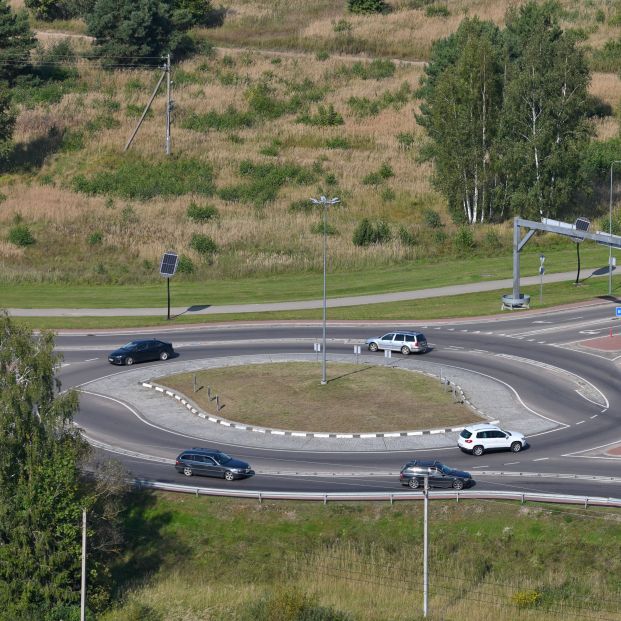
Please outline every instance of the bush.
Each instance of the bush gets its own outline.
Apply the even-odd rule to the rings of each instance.
[[[542,598],[542,594],[538,591],[532,590],[527,590],[523,591],[518,591],[511,595],[511,603],[519,608],[530,608],[534,607],[539,604]]]
[[[415,142],[415,137],[413,133],[407,132],[400,132],[396,137],[399,148],[406,150],[408,150],[412,148]]]
[[[286,103],[276,98],[273,93],[273,89],[268,85],[264,83],[260,83],[251,87],[246,91],[245,96],[248,102],[249,108],[257,115],[266,119],[275,119],[286,113],[288,108]]]
[[[147,200],[156,196],[169,197],[193,193],[211,196],[214,190],[212,167],[198,160],[172,157],[159,162],[155,162],[133,155],[123,157],[108,165],[107,169],[88,178],[82,175],[76,176],[73,181],[73,190],[92,195],[114,195],[129,199]]]
[[[413,246],[418,243],[416,235],[402,225],[401,225],[398,232],[400,242],[406,246]]]
[[[393,176],[394,176],[394,172],[392,168],[387,163],[383,163],[378,171],[367,174],[362,180],[363,184],[368,185],[378,185]]]
[[[456,250],[460,253],[464,253],[471,249],[475,247],[475,242],[472,230],[470,226],[462,225],[458,230],[453,240],[453,244]]]
[[[314,598],[297,590],[288,591],[278,590],[263,597],[257,603],[251,603],[244,612],[242,621],[354,621],[349,615],[330,608],[319,606]]]
[[[16,246],[25,247],[35,243],[35,239],[27,225],[21,224],[17,224],[10,229],[8,237],[8,241]]]
[[[292,213],[308,213],[312,211],[316,208],[316,205],[311,202],[307,199],[299,199],[301,200],[294,201],[288,206],[288,211]]]
[[[212,254],[217,251],[217,246],[213,239],[207,235],[201,234],[193,234],[190,243],[190,247],[198,253],[204,256]]]
[[[320,105],[315,115],[311,115],[307,113],[300,115],[296,122],[314,126],[323,126],[321,127],[342,125],[344,122],[342,115],[335,110],[334,106],[331,104],[327,107]]]
[[[498,234],[495,230],[491,229],[486,232],[483,241],[484,247],[491,251],[499,250],[502,246],[502,242]]]
[[[282,144],[279,140],[273,139],[271,144],[264,146],[266,147],[261,148],[259,152],[263,155],[275,157],[279,155]]]
[[[188,129],[203,132],[212,129],[220,131],[233,130],[253,127],[255,119],[251,113],[238,111],[234,106],[229,106],[224,112],[220,113],[212,110],[204,114],[199,114],[193,113],[182,120],[181,125],[184,129]]]
[[[88,244],[92,246],[97,245],[102,243],[103,239],[103,235],[101,231],[95,231],[88,236]]]
[[[385,12],[388,8],[384,0],[347,0],[347,6],[349,11],[356,14],[368,14]]]
[[[205,222],[211,219],[218,217],[219,213],[215,206],[208,204],[201,206],[197,205],[195,202],[189,203],[186,213],[187,217],[194,222]]]
[[[183,254],[179,256],[177,267],[177,272],[180,273],[190,274],[194,272],[194,265],[191,259],[186,255]]]
[[[355,246],[367,246],[371,244],[380,244],[389,241],[392,237],[390,229],[387,223],[380,221],[375,224],[365,217],[358,225],[354,231],[353,238],[352,240]]]
[[[346,138],[338,137],[326,140],[326,147],[330,149],[351,149],[350,144]]]
[[[425,209],[423,213],[423,218],[425,223],[428,227],[433,229],[437,229],[443,226],[440,216],[438,212],[432,209]]]
[[[391,60],[381,59],[376,59],[370,62],[357,62],[352,65],[350,71],[353,76],[360,78],[364,80],[373,79],[377,80],[391,77],[394,75],[396,68],[395,64]]]
[[[450,17],[450,12],[447,6],[443,5],[431,5],[426,8],[425,13],[426,17]]]

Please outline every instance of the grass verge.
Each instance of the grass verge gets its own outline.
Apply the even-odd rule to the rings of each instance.
[[[385,503],[317,504],[297,502],[265,503],[175,495],[142,493],[133,495],[126,517],[127,550],[112,572],[117,587],[116,608],[101,617],[101,621],[190,620],[269,621],[295,619],[365,621],[415,621],[422,618],[423,503]],[[553,617],[621,619],[621,545],[618,512],[600,510],[484,501],[434,502],[430,506],[429,620],[448,621],[470,618],[475,607],[477,621],[544,621]],[[331,616],[302,616],[288,604],[300,600],[301,593],[318,608],[331,609]],[[267,611],[256,607],[262,600]]]
[[[218,394],[223,417],[250,425],[302,431],[349,432],[396,431],[460,425],[475,421],[479,418],[463,404],[453,403],[452,395],[442,390],[437,380],[418,373],[401,369],[330,362],[327,368],[327,386],[321,386],[318,379],[321,375],[321,363],[294,363],[258,364],[205,370],[197,373],[186,373],[159,378],[157,382],[183,393],[195,402],[205,411],[215,413],[215,404],[210,395]],[[195,375],[199,390],[193,393],[193,379]]]

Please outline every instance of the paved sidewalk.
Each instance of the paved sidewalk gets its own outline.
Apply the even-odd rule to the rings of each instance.
[[[432,298],[454,296],[469,293],[502,290],[506,293],[510,292],[513,284],[511,279],[504,279],[408,291],[359,296],[355,296],[327,299],[327,306],[331,308]],[[186,314],[191,315],[233,314],[279,311],[317,309],[322,308],[323,300],[315,300],[212,306],[204,305],[171,308],[171,316]],[[28,309],[12,308],[7,310],[11,315],[25,317],[54,317],[141,316],[161,316],[167,313],[167,307],[151,308],[36,308]],[[549,283],[575,279],[575,272],[546,274],[544,282]],[[521,277],[521,284],[526,286],[539,284],[539,276]],[[594,272],[599,270],[582,270],[585,275],[581,280],[593,276],[608,275]],[[500,310],[500,296],[498,301]]]
[[[336,437],[317,437],[307,433],[296,435],[280,430],[278,434],[252,431],[209,421],[194,414],[177,399],[143,386],[143,382],[157,382],[157,378],[172,374],[216,367],[291,361],[316,361],[314,354],[262,354],[188,361],[170,361],[160,365],[133,369],[87,383],[82,388],[87,391],[112,396],[126,403],[150,423],[168,430],[188,435],[206,442],[261,448],[320,452],[387,451],[426,449],[455,446],[458,433],[441,430],[428,430],[422,435],[407,435],[407,431],[415,432],[424,430],[406,430],[403,436],[393,432],[381,437]],[[380,359],[364,355],[359,358],[361,363],[393,366],[427,373],[439,378],[441,374],[459,387],[474,410],[472,419],[494,420],[514,430],[530,434],[548,430],[557,426],[550,421],[534,415],[523,407],[513,392],[506,385],[485,376],[459,368],[428,362],[418,357],[409,357],[401,359]],[[330,362],[353,362],[353,355],[327,355]]]

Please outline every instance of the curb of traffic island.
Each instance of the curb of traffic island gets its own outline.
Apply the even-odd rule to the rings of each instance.
[[[192,414],[209,422],[242,431],[253,432],[268,435],[297,437],[304,438],[327,438],[350,439],[392,438],[401,437],[423,436],[443,434],[462,431],[464,424],[457,427],[435,429],[408,431],[357,433],[313,432],[296,431],[247,425],[212,415],[203,411],[199,406],[185,395],[153,382],[140,382],[144,388],[152,389],[161,394],[177,401],[182,405]],[[454,384],[456,391],[459,395],[462,402],[478,413],[482,414],[479,409],[474,406],[467,400],[461,387]],[[489,421],[494,425],[500,421]]]

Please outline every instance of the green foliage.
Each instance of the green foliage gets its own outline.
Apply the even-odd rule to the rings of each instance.
[[[278,156],[280,152],[282,145],[281,141],[277,139],[273,139],[270,144],[265,146],[261,148],[259,152],[263,155],[274,157]]]
[[[261,82],[247,89],[245,96],[249,106],[250,110],[260,117],[266,119],[274,119],[278,118],[287,112],[288,108],[286,102],[280,100],[274,95],[274,91],[268,84]]]
[[[320,51],[315,54],[315,59],[318,61],[325,61],[329,59],[330,58],[330,54],[326,51]]]
[[[383,163],[379,170],[368,174],[363,178],[362,182],[366,185],[378,185],[382,183],[386,180],[393,176],[394,176],[394,172],[388,163]]]
[[[76,130],[66,130],[63,135],[61,144],[60,149],[65,152],[73,152],[78,151],[84,148],[84,135],[82,131]]]
[[[387,202],[394,201],[396,198],[396,193],[393,189],[389,187],[386,187],[381,190],[380,195],[382,201]]]
[[[306,185],[314,180],[314,175],[306,169],[296,164],[288,163],[278,164],[274,163],[262,164],[255,164],[247,160],[240,163],[239,174],[250,181],[236,185],[223,188],[217,193],[224,201],[250,203],[257,207],[262,207],[276,198],[280,188],[287,184]]]
[[[341,80],[353,78],[367,80],[373,79],[378,80],[393,77],[396,67],[393,61],[385,59],[375,59],[369,62],[358,61],[350,65],[342,65],[334,71],[333,75],[335,79]]]
[[[443,226],[440,215],[438,212],[432,209],[425,209],[423,212],[423,219],[425,223],[428,227],[433,229],[437,229]]]
[[[621,39],[610,39],[605,42],[603,48],[599,49],[593,50],[591,60],[591,66],[594,71],[609,72],[618,72],[621,65]]]
[[[307,199],[300,199],[290,203],[288,210],[291,213],[309,213],[317,208],[313,203]]]
[[[463,254],[474,248],[475,244],[474,236],[471,227],[467,225],[462,225],[457,231],[453,240],[453,244],[455,249],[458,253]]]
[[[20,247],[25,247],[34,244],[35,240],[28,226],[24,224],[17,224],[9,230],[8,241],[13,244]]]
[[[325,229],[323,220],[320,221],[312,225],[310,229],[311,233],[315,234],[319,234],[323,235],[324,233],[329,236],[334,236],[339,234],[338,230],[334,226],[329,223],[326,223]]]
[[[540,602],[542,598],[542,594],[538,591],[534,590],[527,590],[523,591],[517,591],[511,595],[511,603],[518,608],[532,608],[537,606]]]
[[[190,257],[186,256],[188,255],[181,254],[178,261],[177,268],[178,273],[187,274],[191,274],[195,271],[194,265]]]
[[[387,10],[387,6],[384,0],[347,0],[347,6],[349,11],[356,14],[366,14],[381,13]]]
[[[244,612],[243,621],[353,621],[352,617],[348,614],[337,611],[332,608],[323,607],[318,604],[315,598],[297,590],[284,590],[280,589],[261,598],[256,603],[250,604]]]
[[[333,22],[333,31],[336,33],[349,33],[352,29],[352,23],[344,19],[340,19],[336,22]]]
[[[255,119],[254,115],[247,112],[241,112],[231,105],[224,112],[220,113],[214,110],[212,110],[204,114],[192,113],[181,121],[182,128],[203,132],[212,129],[220,131],[228,131],[252,127]]]
[[[213,239],[207,235],[201,234],[193,234],[189,246],[198,253],[204,256],[214,254],[217,250],[217,246]]]
[[[6,89],[0,89],[0,162],[6,159],[10,152],[12,147],[11,141],[14,129],[16,118],[15,112],[11,109],[10,102],[10,95]]]
[[[417,236],[411,231],[404,226],[400,225],[398,232],[398,236],[401,243],[405,246],[411,247],[418,243]]]
[[[483,240],[483,244],[486,249],[490,252],[494,252],[500,250],[502,247],[502,241],[500,237],[496,231],[492,229],[486,230]]]
[[[346,138],[340,137],[334,137],[326,141],[326,147],[330,149],[350,149],[351,147],[349,142]]]
[[[218,217],[219,213],[216,207],[210,204],[198,205],[194,202],[191,202],[188,207],[186,213],[187,217],[194,222],[205,222]]]
[[[89,245],[93,246],[101,244],[103,240],[103,236],[102,232],[98,230],[94,232],[89,235],[87,240]]]
[[[164,197],[177,196],[191,193],[211,195],[214,190],[212,169],[210,165],[195,159],[172,157],[159,162],[145,159],[132,154],[109,163],[106,170],[95,174],[89,178],[78,174],[73,181],[73,187],[75,191],[93,195],[114,195],[125,198],[145,200],[158,196]]]
[[[425,14],[428,17],[450,17],[450,11],[446,5],[431,5],[426,7]]]
[[[109,464],[99,467],[92,463],[88,479],[81,475],[90,448],[72,422],[78,410],[78,398],[74,390],[63,391],[55,373],[62,357],[55,353],[53,333],[43,331],[35,340],[30,330],[14,325],[6,314],[0,316],[0,541],[0,605],[4,619],[59,619],[78,609],[79,601],[81,524],[82,508],[88,511],[89,541],[89,605],[101,608],[106,604],[108,570],[103,562],[119,544],[118,522],[119,502],[125,487],[120,470]]]
[[[363,247],[373,244],[380,244],[389,241],[392,236],[390,228],[386,222],[380,221],[373,223],[368,219],[364,218],[358,224],[354,231],[352,240],[354,245]]]
[[[35,47],[36,41],[34,34],[30,28],[26,11],[13,12],[7,0],[0,0],[0,80],[12,84],[16,77],[28,64],[23,60],[28,58],[31,50]]]
[[[603,182],[610,178],[610,168],[613,161],[621,160],[621,137],[617,137],[606,140],[590,142],[583,155],[582,162],[582,167],[587,176],[597,180]],[[619,169],[617,164],[613,170],[613,178],[618,174]]]
[[[328,106],[318,105],[317,113],[313,115],[308,113],[305,113],[297,117],[297,122],[309,125],[322,127],[342,125],[344,122],[342,115],[335,110],[333,104],[329,104]]]
[[[400,132],[396,137],[398,145],[400,149],[409,150],[414,146],[415,142],[415,135],[410,132]]]

